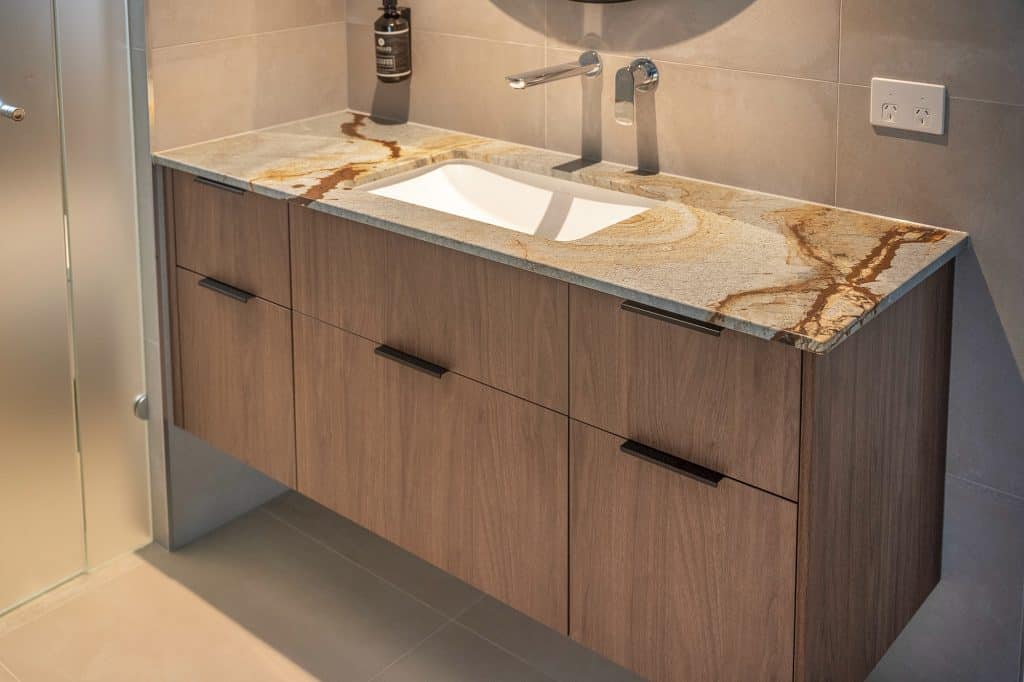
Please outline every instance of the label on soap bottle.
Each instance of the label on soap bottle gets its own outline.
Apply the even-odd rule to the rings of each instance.
[[[376,68],[377,76],[386,79],[399,79],[411,74],[411,38],[410,29],[406,29],[392,32],[375,31],[376,53]]]

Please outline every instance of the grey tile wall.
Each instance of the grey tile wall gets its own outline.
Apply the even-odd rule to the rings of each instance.
[[[953,679],[973,665],[994,680],[1021,680],[1021,618],[1024,583],[1024,522],[1016,510],[994,523],[995,498],[1012,508],[1024,497],[1024,59],[1024,5],[1018,0],[937,0],[645,0],[602,6],[555,0],[406,0],[413,8],[415,72],[411,85],[378,85],[373,75],[370,24],[378,13],[375,0],[349,0],[350,107],[391,119],[407,119],[629,164],[966,230],[974,245],[958,266],[948,442],[949,472],[945,582],[884,661],[875,679],[899,679],[912,670],[927,671],[932,679]],[[945,83],[950,93],[948,133],[940,138],[878,130],[868,124],[869,84],[872,75]],[[613,70],[640,55],[654,57],[663,72],[659,92],[638,102],[639,129],[614,124],[611,106]],[[601,50],[607,70],[600,82],[574,80],[519,93],[504,89],[503,74],[573,59],[585,47]],[[990,555],[961,538],[1008,548],[997,576],[985,567]]]

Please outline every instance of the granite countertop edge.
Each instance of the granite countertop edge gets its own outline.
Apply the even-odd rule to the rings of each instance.
[[[671,182],[704,190],[704,186],[731,201],[809,209],[817,207],[828,215],[857,217],[860,225],[907,226],[945,246],[920,258],[901,279],[856,313],[843,316],[842,323],[819,334],[803,334],[784,324],[770,322],[770,314],[759,315],[756,307],[736,313],[724,308],[714,309],[683,296],[670,295],[615,276],[616,269],[597,276],[573,269],[565,244],[525,235],[513,234],[492,226],[357,191],[359,183],[341,183],[324,197],[310,198],[298,186],[286,187],[280,182],[261,182],[258,177],[242,177],[212,162],[197,160],[204,154],[216,156],[217,146],[246,145],[245,137],[261,132],[257,131],[153,154],[154,164],[198,176],[273,199],[291,201],[314,210],[420,240],[661,309],[766,340],[776,340],[815,354],[826,354],[964,251],[970,241],[965,233],[849,211],[833,207],[667,175]],[[453,134],[462,142],[425,155],[413,155],[412,164],[380,162],[383,171],[366,182],[435,163],[463,159],[478,160],[513,167],[524,167],[514,157],[537,157],[536,170],[545,171],[555,161],[572,162],[569,155],[462,134]],[[337,162],[306,174],[315,178],[318,173],[352,165],[348,151],[337,153]],[[364,116],[350,112],[335,112],[312,120],[336,117],[345,132],[345,121],[366,121]],[[616,171],[626,177],[630,170],[613,164],[600,163],[601,173],[610,174],[614,185]],[[284,149],[277,162],[271,152],[269,165],[287,166],[293,161]],[[426,134],[440,135],[447,131],[411,124],[405,126]],[[306,122],[298,122],[267,129],[270,136]],[[685,202],[664,202],[680,210],[689,208]],[[576,179],[573,173],[546,172],[550,175]],[[628,181],[639,184],[648,182],[633,175]],[[370,134],[356,133],[360,145]],[[864,287],[852,286],[854,293],[864,295]],[[617,263],[621,270],[630,270],[631,263]],[[483,151],[475,156],[464,151],[475,148]],[[590,247],[591,253],[600,251],[600,244]],[[643,239],[630,244],[643,248]],[[549,246],[551,253],[534,247]],[[604,180],[596,172],[590,179]],[[373,145],[384,140],[369,138]],[[198,148],[197,158],[188,158]],[[810,258],[819,258],[810,248]],[[889,262],[898,256],[895,248]],[[454,223],[459,229],[445,230]],[[622,255],[619,248],[612,258]]]

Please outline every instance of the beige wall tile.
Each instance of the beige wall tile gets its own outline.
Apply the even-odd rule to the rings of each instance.
[[[338,22],[258,35],[257,40],[256,83],[258,87],[255,122],[257,128],[347,108],[348,91],[347,36],[346,24]]]
[[[255,37],[239,38],[174,47],[153,49],[151,53],[152,120],[151,143],[155,151],[231,134],[255,127],[257,89],[255,68],[257,49]]]
[[[592,157],[599,148],[606,160],[669,172],[822,202],[834,202],[836,87],[833,83],[770,76],[727,70],[662,63],[659,90],[652,95],[641,95],[637,108],[638,126],[626,127],[615,124],[612,107],[615,71],[629,61],[620,57],[607,57],[602,89],[583,79],[547,85],[548,147]],[[571,59],[573,51],[551,50],[550,61]]]
[[[422,2],[407,0],[401,4],[412,6],[414,30],[469,36],[502,41],[544,45],[545,0],[482,0],[468,3],[464,0],[429,0]],[[372,24],[381,14],[379,0],[349,0],[348,16],[351,23]]]
[[[340,109],[347,107],[347,57],[345,24],[339,22],[265,34],[171,47],[152,49],[151,66],[153,112],[152,149],[161,150]]]
[[[605,5],[588,5],[562,1],[550,2],[548,28],[552,46],[585,46],[626,56],[644,55],[663,60],[828,80],[838,78],[839,0],[686,0],[645,0],[641,2]]]
[[[150,42],[153,47],[163,47],[278,30],[316,24],[342,21],[346,19],[346,0],[301,0],[296,2],[277,0],[149,0],[149,16]]]
[[[1019,0],[933,0],[925,3],[920,0],[844,0],[842,25],[841,76],[843,83],[867,85],[873,75],[948,84],[950,96],[973,98],[1024,105],[1024,3]]]
[[[380,84],[374,74],[374,54],[370,26],[349,24],[350,105],[353,109],[396,120],[408,119],[421,123],[537,146],[544,146],[544,88],[513,92],[503,78],[508,73],[536,68],[544,64],[544,48],[508,43],[500,43],[421,31],[413,39],[413,79],[399,84]]]
[[[1024,107],[951,99],[949,112],[948,135],[938,138],[872,128],[868,121],[869,88],[843,85],[841,91],[839,125],[839,167],[837,187],[838,205],[965,230],[972,235],[973,249],[989,281],[989,288],[1020,365],[1024,369],[1024,308],[1019,301],[1024,288],[1024,249],[1020,249],[1024,223]]]

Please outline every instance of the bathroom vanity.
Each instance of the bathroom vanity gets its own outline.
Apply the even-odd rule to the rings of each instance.
[[[865,677],[939,580],[953,261],[967,241],[963,234],[669,176],[644,176],[610,164],[579,164],[562,154],[413,125],[377,126],[358,114],[341,113],[160,154],[166,235],[169,367],[174,423],[266,474],[650,680],[859,680]],[[645,198],[645,211],[581,239],[560,242],[366,192],[379,181],[454,159],[511,168]]]

